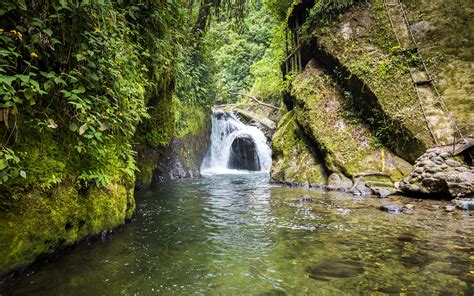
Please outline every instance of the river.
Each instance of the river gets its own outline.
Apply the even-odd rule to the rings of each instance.
[[[440,294],[473,295],[473,221],[467,212],[445,213],[439,201],[417,201],[406,198],[392,198],[390,202],[414,204],[413,212],[394,214],[380,211],[378,206],[389,201],[371,197],[357,197],[349,194],[296,188],[287,188],[271,185],[265,172],[247,174],[212,175],[197,179],[173,181],[137,195],[137,219],[122,230],[94,243],[83,243],[63,256],[32,268],[22,275],[10,280],[0,287],[0,295],[188,295],[193,294],[242,295],[291,295],[300,294],[325,295],[372,294],[377,295],[406,293],[415,295],[435,295]]]

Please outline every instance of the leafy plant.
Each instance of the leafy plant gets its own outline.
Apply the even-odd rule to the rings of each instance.
[[[26,178],[26,172],[20,169],[18,166],[20,162],[20,158],[16,155],[14,151],[8,148],[2,148],[0,151],[0,184],[4,184],[10,180],[20,176],[23,178]]]

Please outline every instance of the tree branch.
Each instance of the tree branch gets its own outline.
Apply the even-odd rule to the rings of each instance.
[[[253,100],[259,104],[264,106],[272,108],[276,110],[279,110],[279,108],[273,105],[265,103],[259,100],[255,97],[247,94],[239,93],[230,93],[230,95],[238,95],[247,97]]]

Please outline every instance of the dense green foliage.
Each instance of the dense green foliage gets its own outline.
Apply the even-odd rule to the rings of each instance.
[[[47,188],[65,182],[79,187],[106,186],[112,181],[132,185],[137,168],[135,151],[140,152],[148,147],[157,150],[165,149],[174,136],[180,137],[198,130],[215,100],[235,101],[241,99],[229,93],[250,93],[264,100],[278,102],[282,91],[280,64],[283,57],[283,13],[290,4],[271,1],[249,5],[244,1],[225,1],[177,2],[164,0],[120,2],[103,0],[85,1],[41,1],[29,3],[11,0],[5,2],[0,12],[0,96],[0,131],[3,135],[0,154],[0,182],[10,189]],[[205,25],[200,23],[205,16]]]
[[[282,83],[280,64],[284,57],[284,24],[269,13],[269,6],[260,4],[249,10],[247,15],[239,26],[227,19],[222,19],[211,26],[208,37],[218,70],[213,78],[217,82],[218,101],[235,102],[242,98],[233,94],[238,93],[250,93],[264,100],[277,102],[281,99]]]
[[[1,105],[3,124],[1,128],[4,135],[2,142],[1,176],[3,184],[12,180],[23,186],[50,186],[67,180],[77,182],[79,186],[106,185],[111,181],[132,182],[136,168],[132,141],[138,124],[150,117],[148,110],[152,110],[161,90],[166,93],[166,87],[174,78],[175,64],[173,53],[185,37],[180,34],[179,23],[185,16],[180,6],[163,1],[138,2],[127,5],[110,1],[59,1],[55,2],[37,2],[25,6],[9,1],[2,11],[1,30],[0,91],[3,98]]]
[[[307,31],[309,28],[313,28],[323,26],[323,28],[328,25],[328,22],[331,18],[358,2],[363,2],[360,0],[318,0],[320,1],[315,1],[315,5],[309,10],[309,14],[307,19],[303,27],[303,32]]]

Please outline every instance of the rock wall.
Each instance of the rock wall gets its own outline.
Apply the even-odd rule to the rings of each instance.
[[[415,163],[414,168],[400,183],[399,188],[408,193],[417,194],[415,193],[432,194],[445,198],[460,197],[473,197],[474,193],[474,167],[466,165],[460,160],[455,160],[449,149],[435,148],[428,149],[426,153],[419,157]]]
[[[209,143],[209,139],[211,131],[211,124],[210,115],[206,118],[203,118],[201,123],[199,124],[200,128],[195,131],[180,138],[176,137],[173,139],[163,155],[159,160],[155,169],[154,168],[151,184],[153,185],[168,180],[187,178],[191,178],[199,176],[200,165],[204,157]]]
[[[11,196],[3,196],[0,200],[0,209],[2,213],[0,217],[0,275],[26,266],[35,260],[38,256],[52,253],[59,248],[70,245],[89,236],[93,236],[114,228],[133,216],[135,208],[135,201],[133,195],[133,189],[117,184],[112,184],[102,189],[93,188],[86,192],[78,192],[74,186],[68,185],[61,185],[50,190],[30,192],[17,192],[12,201]]]
[[[308,143],[308,139],[300,130],[296,121],[296,115],[294,111],[290,111],[284,115],[280,121],[276,132],[273,137],[272,146],[272,155],[273,161],[271,171],[271,175],[272,181],[294,186],[299,185],[310,187],[320,187],[327,184],[328,173],[323,161],[323,156],[316,150],[312,150],[312,145]]]
[[[413,67],[419,65],[418,56],[401,50],[389,21],[382,0],[374,0],[356,5],[323,23],[307,21],[304,26],[301,51],[304,72],[293,76],[289,92],[285,97],[285,102],[295,117],[297,130],[283,130],[281,122],[273,140],[276,155],[271,176],[277,181],[284,182],[287,178],[280,168],[305,176],[307,168],[303,165],[296,165],[293,159],[281,157],[281,143],[289,142],[295,133],[301,133],[311,141],[304,143],[309,147],[298,150],[312,151],[313,157],[320,156],[318,160],[330,174],[325,184],[331,189],[344,189],[359,194],[377,193],[383,195],[392,190],[394,183],[400,180],[411,171],[411,164],[434,142],[409,73]],[[453,34],[441,20],[436,26],[439,34]],[[456,10],[462,19],[470,13],[460,11],[449,4],[450,9],[444,9],[444,14]],[[421,45],[430,46],[427,39]],[[429,52],[437,52],[435,45]],[[454,58],[462,61],[462,54]],[[438,14],[433,9],[429,9],[430,13]],[[431,23],[437,21],[430,15]],[[417,22],[422,16],[416,14]],[[472,115],[470,106],[466,111]],[[418,7],[416,11],[421,11],[423,7]],[[457,50],[465,54],[466,50]],[[434,129],[443,127],[434,125]],[[434,53],[431,58],[437,59]],[[459,46],[467,46],[461,42]],[[421,6],[429,4],[422,2]]]

